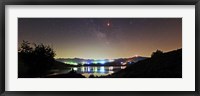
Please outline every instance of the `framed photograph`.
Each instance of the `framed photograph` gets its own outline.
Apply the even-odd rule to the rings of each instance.
[[[46,1],[47,0],[35,1],[12,0],[10,1],[1,1],[1,43],[1,86],[1,95],[29,95],[33,94],[46,95],[93,95],[97,94],[106,95],[161,95],[165,94],[170,95],[199,95],[199,44],[199,16],[200,6],[199,0],[193,0],[157,1],[151,0],[131,1],[127,0],[123,1],[99,0],[95,1],[89,0],[79,1],[81,0],[62,0],[58,1],[54,0]]]

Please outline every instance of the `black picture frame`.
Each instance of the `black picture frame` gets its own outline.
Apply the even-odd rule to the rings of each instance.
[[[199,50],[199,45],[200,37],[199,39],[200,27],[200,0],[39,0],[1,0],[0,3],[0,31],[0,58],[0,87],[0,95],[5,96],[25,96],[29,95],[46,96],[63,96],[68,95],[66,96],[85,95],[91,95],[89,96],[97,95],[101,96],[102,95],[106,96],[110,95],[121,96],[121,95],[126,96],[138,95],[142,96],[145,95],[162,96],[160,95],[167,96],[199,96],[200,94],[199,84],[200,78],[199,70],[200,70],[199,66],[199,62],[198,58],[200,53]],[[83,91],[75,91],[77,92],[69,91],[64,91],[66,92],[60,91],[34,91],[28,92],[22,91],[16,92],[18,91],[5,91],[5,40],[5,6],[7,5],[195,5],[195,91],[140,91],[123,91],[119,92],[113,91]]]

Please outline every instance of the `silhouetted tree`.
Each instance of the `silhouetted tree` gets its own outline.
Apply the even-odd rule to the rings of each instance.
[[[32,47],[31,44],[27,41],[23,41],[20,47],[18,52],[19,58],[19,65],[22,65],[18,67],[19,71],[23,71],[21,72],[19,72],[19,77],[39,77],[43,75],[50,70],[53,65],[53,64],[55,60],[54,59],[55,53],[51,47],[47,45],[42,44],[36,45],[37,44],[32,44]]]
[[[23,53],[26,54],[31,53],[33,50],[33,48],[31,47],[29,42],[28,41],[24,41],[23,39],[23,41],[20,48],[19,47],[19,51],[22,55]]]
[[[154,57],[160,56],[164,53],[160,50],[156,50],[158,51],[152,53],[151,57],[153,58]]]

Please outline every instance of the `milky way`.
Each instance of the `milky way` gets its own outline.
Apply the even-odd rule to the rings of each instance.
[[[130,57],[136,55],[146,56],[150,56],[152,52],[158,49],[164,51],[169,51],[177,49],[182,47],[182,18],[18,18],[18,32],[19,46],[23,39],[30,42],[39,43],[43,43],[49,45],[51,45],[56,52],[56,58],[72,58],[76,57],[79,58],[102,59],[109,59],[125,57]]]

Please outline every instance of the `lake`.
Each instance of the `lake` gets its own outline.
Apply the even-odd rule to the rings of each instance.
[[[99,76],[105,76],[116,72],[122,69],[124,69],[127,67],[125,66],[83,66],[79,67],[71,67],[71,69],[61,71],[60,73],[67,73],[72,70],[76,71],[76,72],[81,74],[86,77],[89,77],[90,75]]]

